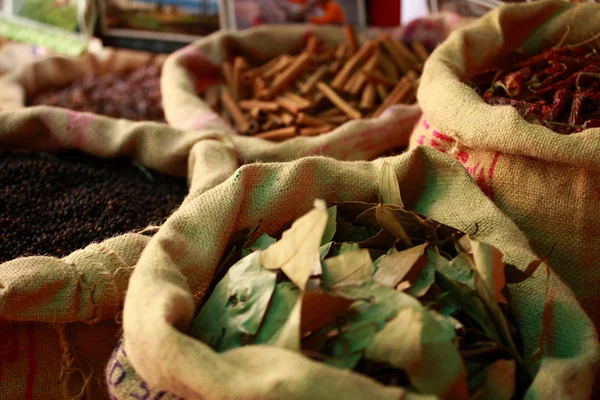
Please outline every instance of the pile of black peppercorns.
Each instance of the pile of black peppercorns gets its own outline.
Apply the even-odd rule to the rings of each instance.
[[[186,179],[156,174],[128,160],[103,160],[75,151],[52,154],[27,152],[10,152],[0,151],[0,263],[22,256],[42,255],[65,256],[92,243],[153,224],[159,224],[181,204],[187,192]]]
[[[73,82],[69,87],[45,91],[33,95],[28,101],[28,106],[46,105],[66,108],[77,111],[90,112],[116,118],[122,118],[137,121],[151,121],[164,122],[165,118],[161,103],[160,80],[160,68],[153,66],[149,66],[127,73],[114,73],[102,75],[87,74],[82,78]]]

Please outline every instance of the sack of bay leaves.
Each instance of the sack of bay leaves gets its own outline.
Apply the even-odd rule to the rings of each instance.
[[[69,114],[58,108],[0,111],[0,121],[12,121],[1,125],[0,134],[0,350],[0,397],[57,400],[77,398],[107,399],[106,388],[99,378],[119,337],[119,321],[128,280],[133,268],[158,225],[183,203],[188,190],[186,176],[189,170],[190,184],[197,190],[204,190],[223,181],[237,168],[237,160],[231,144],[218,132],[184,132],[159,123],[120,121],[87,113]]]
[[[400,156],[368,162],[347,162],[315,156],[288,163],[250,164],[239,169],[231,178],[204,194],[189,196],[186,203],[168,219],[146,247],[130,280],[124,311],[124,335],[106,369],[106,383],[114,399],[139,398],[265,399],[466,398],[589,398],[600,346],[593,326],[564,284],[530,249],[524,236],[479,190],[460,164],[432,149],[419,148]]]
[[[184,129],[230,126],[229,130],[238,146],[259,158],[286,160],[308,155],[324,155],[346,160],[372,159],[393,149],[407,146],[410,133],[421,112],[414,103],[414,92],[422,63],[436,43],[444,39],[446,32],[442,27],[455,25],[438,16],[430,25],[439,28],[426,37],[413,29],[409,33],[413,43],[405,43],[384,32],[374,38],[360,36],[350,27],[343,28],[305,25],[261,26],[237,32],[216,32],[170,55],[165,62],[161,78],[161,86],[166,118],[169,124]],[[429,49],[420,42],[420,38],[426,38]]]
[[[562,1],[537,1],[525,4],[503,6],[491,12],[470,26],[455,32],[434,52],[425,65],[418,94],[423,116],[412,135],[410,146],[427,145],[451,155],[463,164],[484,192],[527,236],[537,254],[549,254],[550,265],[571,289],[596,326],[600,330],[600,260],[600,156],[600,130],[595,127],[598,96],[598,63],[596,35],[600,32],[600,4],[572,4]]]

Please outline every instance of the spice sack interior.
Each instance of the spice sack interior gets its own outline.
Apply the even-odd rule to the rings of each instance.
[[[129,277],[141,253],[160,224],[183,203],[190,183],[199,191],[214,186],[229,177],[238,166],[234,148],[220,132],[184,132],[159,123],[118,120],[89,113],[77,113],[55,107],[37,107],[11,111],[0,111],[0,120],[3,124],[0,133],[0,363],[0,397],[57,400],[76,398],[105,399],[107,395],[100,376],[118,339],[122,307]]]
[[[376,39],[362,39],[349,28],[286,25],[282,26],[262,26],[238,32],[219,32],[200,40],[169,56],[164,65],[161,81],[167,123],[183,129],[230,126],[231,135],[240,134],[233,140],[259,159],[270,153],[270,141],[283,142],[279,161],[310,155],[324,155],[347,160],[372,159],[392,149],[408,146],[409,132],[421,113],[415,104],[416,81],[422,64],[430,52],[420,42],[412,47],[386,34]]]
[[[572,290],[596,326],[600,326],[600,134],[597,123],[599,71],[598,43],[600,4],[572,4],[562,1],[539,1],[520,5],[508,5],[496,9],[466,28],[455,32],[435,50],[425,65],[418,94],[423,116],[411,137],[411,147],[422,145],[431,146],[458,159],[474,178],[482,190],[527,236],[537,254],[549,254],[550,265]]]
[[[124,309],[124,336],[106,368],[106,384],[113,398],[259,399],[469,398],[467,391],[487,398],[510,399],[516,392],[527,398],[588,398],[598,361],[598,340],[593,326],[568,289],[530,249],[523,233],[480,191],[460,164],[432,149],[419,148],[402,155],[369,162],[347,162],[315,156],[288,163],[249,164],[237,170],[233,176],[212,190],[188,197],[185,204],[166,221],[142,253],[130,281]],[[465,349],[465,332],[476,335],[483,348]],[[438,308],[435,303],[449,301],[471,317],[454,314],[457,308]],[[458,247],[452,247],[458,230],[469,233]],[[484,343],[506,343],[505,350],[486,348]],[[507,302],[514,310],[514,319],[505,313]],[[459,256],[448,264],[460,246]]]

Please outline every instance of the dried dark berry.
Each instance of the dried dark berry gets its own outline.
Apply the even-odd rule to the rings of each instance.
[[[0,152],[0,263],[25,255],[45,255],[64,256],[93,242],[97,242],[113,236],[161,222],[182,202],[187,192],[186,179],[161,175],[153,172],[143,171],[128,160],[104,160],[74,151],[52,154],[25,152]]]
[[[161,122],[165,122],[161,101],[160,84],[160,69],[155,66],[150,66],[126,73],[113,73],[100,76],[89,74],[74,82],[68,87],[44,91],[35,94],[26,102],[31,106],[39,105],[56,106],[84,112],[91,112],[116,118],[122,118],[140,121],[147,120]]]

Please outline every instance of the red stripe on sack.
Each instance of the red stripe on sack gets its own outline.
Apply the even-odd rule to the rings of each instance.
[[[448,142],[454,142],[454,139],[438,131],[435,131],[435,129],[432,133],[433,137],[434,137],[443,141]]]
[[[495,170],[495,168],[499,159],[500,153],[501,152],[496,152],[493,159],[489,169],[488,172],[489,187],[490,193],[490,197],[493,201],[494,199],[494,195],[493,182]]]
[[[27,326],[28,357],[29,363],[29,368],[27,378],[27,384],[25,392],[25,400],[33,400],[33,387],[35,382],[36,370],[36,361],[35,336],[33,324],[29,323]]]
[[[600,200],[600,187],[594,189],[596,190],[598,197],[599,202]]]

